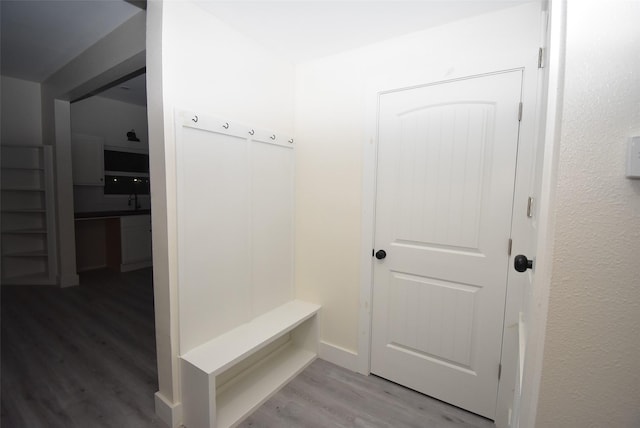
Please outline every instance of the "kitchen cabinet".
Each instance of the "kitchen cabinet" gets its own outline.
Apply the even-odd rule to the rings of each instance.
[[[151,217],[150,215],[133,215],[120,217],[120,232],[121,256],[120,271],[124,272],[150,266],[152,265]]]
[[[152,266],[151,216],[148,209],[138,211],[123,211],[76,213],[76,259],[78,271],[90,270],[105,267],[121,272],[126,272]]]

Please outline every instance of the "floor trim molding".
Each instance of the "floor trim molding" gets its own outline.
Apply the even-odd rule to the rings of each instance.
[[[155,411],[159,418],[171,428],[178,428],[182,427],[182,403],[173,403],[168,400],[159,391],[154,394],[155,402]]]
[[[59,276],[59,284],[61,288],[75,286],[79,285],[79,277],[80,276],[75,273],[70,273],[72,274],[63,274]]]
[[[355,352],[327,342],[320,341],[318,349],[318,356],[322,359],[349,370],[356,372],[358,371],[358,354]]]

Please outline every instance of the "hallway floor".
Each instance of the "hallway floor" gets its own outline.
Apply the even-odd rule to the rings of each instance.
[[[484,428],[496,427],[492,421],[375,376],[363,376],[322,360],[318,359],[269,400],[252,415],[239,426],[243,428],[319,428],[332,427],[349,428],[353,427],[366,428]]]
[[[5,286],[1,288],[1,426],[37,428],[166,428],[154,413],[154,394],[157,388],[152,279],[151,268],[123,274],[102,270],[81,274],[81,286],[63,289],[48,287],[19,287]],[[276,428],[372,427],[489,428],[495,426],[491,421],[374,376],[362,376],[318,359],[242,423],[241,427]]]
[[[152,279],[152,269],[145,269],[124,274],[103,270],[81,273],[81,286],[62,289],[36,286],[1,286],[1,423],[2,427],[55,428],[117,427],[122,428],[165,427],[154,414],[154,394],[157,390],[157,381]]]

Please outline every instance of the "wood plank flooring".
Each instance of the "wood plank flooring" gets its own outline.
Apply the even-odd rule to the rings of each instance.
[[[155,416],[153,396],[157,389],[152,280],[151,268],[123,274],[105,270],[83,273],[80,287],[67,288],[2,286],[1,291],[1,399],[0,426],[14,428],[161,428],[166,426]],[[318,359],[241,424],[242,428],[415,427],[443,428],[466,427],[484,428],[495,427],[492,422],[377,377],[360,375]]]
[[[343,428],[462,428],[485,428],[496,427],[492,421],[434,399],[375,376],[364,376],[318,359],[282,389],[239,426],[245,428],[324,428],[328,427]]]
[[[124,274],[103,270],[81,274],[81,286],[62,289],[50,287],[21,286],[1,286],[1,426],[6,427],[50,428],[127,427],[164,427],[154,412],[154,394],[157,390],[157,377],[153,306],[152,273],[151,268]]]

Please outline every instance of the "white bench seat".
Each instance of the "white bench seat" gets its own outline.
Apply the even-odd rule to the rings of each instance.
[[[294,300],[284,304],[201,345],[181,356],[183,380],[183,415],[186,428],[221,428],[236,425],[311,363],[317,357],[317,326],[316,315],[321,306],[298,300]]]

